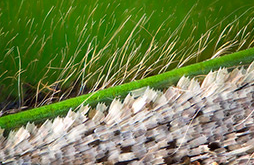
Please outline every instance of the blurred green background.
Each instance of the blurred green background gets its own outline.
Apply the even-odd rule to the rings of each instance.
[[[235,1],[222,0],[218,1],[202,0],[203,1],[193,0],[188,1],[180,0],[138,0],[134,1],[126,0],[99,0],[95,1],[87,0],[72,0],[68,1],[60,0],[39,0],[35,1],[21,0],[10,0],[8,1],[0,1],[0,95],[1,109],[34,107],[101,89],[150,76],[193,63],[251,47],[254,45],[253,28],[254,2],[249,0]]]

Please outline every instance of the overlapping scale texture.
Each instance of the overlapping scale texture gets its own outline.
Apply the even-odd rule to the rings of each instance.
[[[205,78],[201,84],[195,80],[184,77],[180,79],[176,87],[170,87],[163,92],[153,90],[148,87],[139,91],[135,97],[130,94],[123,101],[117,100],[113,100],[109,108],[102,103],[98,104],[91,120],[86,115],[90,108],[87,106],[82,106],[76,113],[70,110],[65,118],[57,118],[52,121],[48,120],[42,126],[36,126],[30,123],[16,131],[11,132],[7,138],[3,137],[3,130],[0,130],[0,163],[5,164],[108,164],[177,164],[181,163],[190,164],[194,162],[205,164],[219,163],[240,164],[253,164],[254,141],[254,62],[247,69],[241,68],[237,68],[230,72],[224,69],[209,73]]]

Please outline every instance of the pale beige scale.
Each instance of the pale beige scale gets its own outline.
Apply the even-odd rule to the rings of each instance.
[[[28,124],[17,131],[11,132],[7,139],[2,136],[3,130],[0,130],[0,164],[92,164],[196,164],[245,164],[254,164],[254,62],[247,69],[241,68],[237,68],[230,72],[226,69],[220,69],[207,75],[201,84],[194,79],[183,77],[180,79],[176,87],[171,86],[163,92],[159,91],[155,91],[147,87],[139,90],[133,91],[127,96],[123,102],[116,99],[112,101],[111,105],[108,107],[102,103],[98,104],[93,114],[93,119],[89,119],[86,115],[90,108],[87,106],[82,106],[76,113],[70,110],[68,114],[65,118],[57,118],[52,121],[48,120],[42,126],[36,126],[33,124]]]

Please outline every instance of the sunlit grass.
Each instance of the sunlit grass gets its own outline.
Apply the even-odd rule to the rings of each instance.
[[[140,79],[199,61],[220,56],[229,53],[252,47],[254,43],[253,20],[254,8],[241,2],[228,4],[226,0],[215,3],[208,2],[194,2],[164,1],[161,5],[156,1],[139,1],[135,2],[129,1],[83,1],[79,0],[65,1],[39,1],[32,3],[26,0],[18,1],[0,1],[0,54],[0,67],[1,100],[18,100],[19,108],[30,104],[36,107],[86,93]]]

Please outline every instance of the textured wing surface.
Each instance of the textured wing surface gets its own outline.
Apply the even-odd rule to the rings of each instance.
[[[141,93],[139,97],[128,95],[123,102],[114,99],[109,108],[102,104],[98,104],[91,120],[86,115],[89,109],[88,106],[81,107],[77,113],[70,111],[65,118],[57,118],[52,121],[46,121],[43,125],[38,127],[33,124],[28,124],[25,128],[21,128],[17,131],[11,132],[7,140],[0,134],[0,162],[8,164],[20,164],[24,163],[31,164],[118,164],[190,164],[195,161],[204,164],[220,163],[231,164],[253,164],[254,140],[254,67],[253,62],[248,69],[235,69],[229,72],[225,69],[209,73],[205,78],[201,84],[193,79],[182,77],[179,81],[176,87],[170,87],[163,92],[153,90],[148,88]]]

